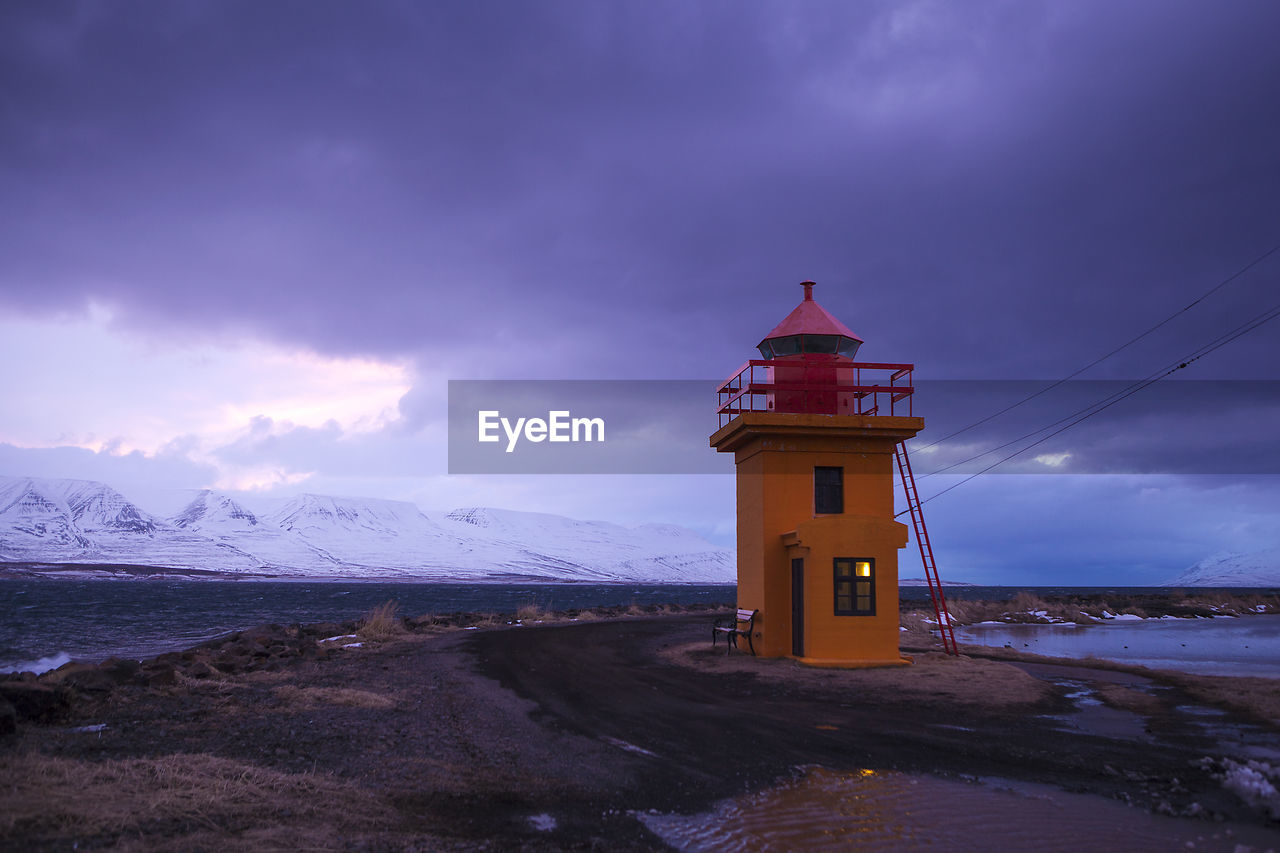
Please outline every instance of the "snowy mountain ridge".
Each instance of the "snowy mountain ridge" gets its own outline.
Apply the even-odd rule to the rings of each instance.
[[[1221,553],[1205,558],[1170,580],[1166,586],[1251,587],[1280,587],[1280,547],[1261,551],[1246,553]]]
[[[202,570],[244,576],[496,581],[517,579],[554,581],[732,583],[737,571],[731,550],[712,545],[692,531],[675,525],[647,524],[631,528],[605,522],[583,521],[553,515],[486,508],[468,508],[428,515],[409,502],[303,494],[270,513],[257,515],[227,494],[199,491],[181,511],[166,519],[149,515],[109,486],[98,482],[0,476],[0,562],[36,562],[62,564],[114,564]]]

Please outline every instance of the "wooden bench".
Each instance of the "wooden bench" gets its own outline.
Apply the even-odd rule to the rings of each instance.
[[[712,628],[712,636],[713,648],[716,643],[717,636],[724,635],[726,640],[726,654],[729,654],[732,648],[737,648],[737,640],[739,636],[746,637],[752,656],[756,656],[753,639],[754,622],[759,612],[758,610],[738,609],[734,617],[725,617],[716,619]]]

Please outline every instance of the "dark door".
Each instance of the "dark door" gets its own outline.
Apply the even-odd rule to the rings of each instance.
[[[798,657],[804,657],[804,560],[800,558],[791,559],[792,641],[792,654]]]

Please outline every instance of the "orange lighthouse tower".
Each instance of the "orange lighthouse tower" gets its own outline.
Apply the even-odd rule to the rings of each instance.
[[[897,447],[923,428],[923,419],[912,416],[912,365],[854,362],[861,339],[813,300],[813,282],[806,281],[803,301],[758,344],[761,358],[750,360],[719,388],[720,427],[710,438],[711,447],[735,456],[737,498],[738,607],[759,612],[752,624],[754,650],[767,657],[792,657],[815,665],[868,666],[905,664],[899,652],[898,551],[907,544],[907,526],[895,521],[893,469]]]

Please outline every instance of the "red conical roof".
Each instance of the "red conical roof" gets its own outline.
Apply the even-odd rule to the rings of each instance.
[[[761,341],[801,334],[828,335],[842,335],[860,342],[864,341],[812,299],[812,289],[815,283],[810,280],[802,283],[805,289],[804,300]]]

